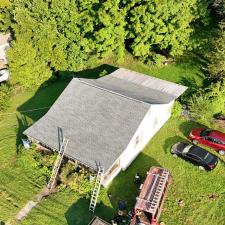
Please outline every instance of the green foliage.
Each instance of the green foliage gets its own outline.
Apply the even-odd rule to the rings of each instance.
[[[0,87],[0,111],[2,111],[6,110],[9,105],[10,98],[12,93],[12,89],[9,84],[2,84]]]
[[[130,1],[126,0],[84,0],[78,0],[75,2],[72,0],[55,0],[49,1],[41,0],[37,1],[33,0],[19,0],[14,2],[10,7],[14,10],[9,10],[11,17],[11,26],[16,39],[13,43],[8,55],[9,59],[9,66],[14,82],[19,83],[27,88],[39,85],[49,79],[53,75],[60,71],[77,71],[82,70],[88,67],[93,67],[102,60],[115,54],[118,61],[122,61],[124,57],[125,47],[132,52],[134,56],[139,57],[148,63],[152,61],[154,64],[159,65],[164,61],[164,55],[179,56],[187,49],[191,49],[189,37],[194,30],[194,23],[205,23],[207,19],[207,11],[208,1],[202,0],[174,1],[176,0],[165,1],[153,0],[149,1],[145,0],[140,2],[139,0]]]
[[[89,198],[92,192],[94,182],[90,182],[89,179],[89,172],[82,168],[77,172],[76,168],[78,167],[72,163],[68,163],[63,167],[62,171],[60,175],[61,180],[65,185],[69,187],[73,190],[80,196],[84,197]]]
[[[212,127],[216,128],[217,124],[215,123],[214,116],[218,114],[225,114],[225,83],[224,81],[220,81],[214,84],[213,84],[208,88],[204,90],[201,90],[196,94],[189,100],[189,105],[191,116],[195,119],[200,123],[204,124],[205,126]]]
[[[21,147],[20,152],[21,153],[19,158],[17,164],[25,169],[31,169],[36,170],[40,177],[41,176],[45,176],[47,180],[48,179],[50,178],[51,172],[52,167],[56,158],[54,154],[47,154],[38,150],[37,150],[35,146],[32,146],[32,148],[28,150],[25,150],[25,149]]]
[[[170,115],[174,118],[178,118],[177,117],[181,116],[182,110],[182,105],[179,103],[181,102],[175,101],[172,111],[172,115]]]
[[[9,68],[11,76],[12,82],[17,83],[27,88],[31,88],[35,86],[37,86],[41,84],[50,78],[52,73],[47,64],[39,54],[38,50],[34,48],[32,44],[24,39],[22,38],[17,38],[17,40],[12,43],[12,48],[8,49]]]
[[[190,35],[193,31],[193,23],[200,20],[203,22],[207,15],[207,9],[208,3],[204,0],[199,1],[195,0],[183,1],[176,1],[172,0],[168,1],[164,0],[162,1],[156,0],[146,1],[140,1],[136,0],[131,2],[125,0],[128,14],[127,18],[128,18],[127,24],[129,43],[134,55],[144,57],[149,55],[153,51],[157,50],[173,56],[177,56],[182,54],[184,50],[190,49],[189,40]]]
[[[214,0],[212,4],[212,7],[216,14],[217,15],[223,20],[225,19],[225,1],[223,0]]]
[[[12,18],[12,6],[10,0],[1,0],[0,3],[0,31],[3,32],[8,30],[10,26]]]
[[[26,0],[22,1],[17,1],[17,5],[14,11],[14,15],[15,21],[12,27],[16,35],[16,39],[13,43],[12,48],[8,53],[9,61],[9,67],[14,81],[26,87],[31,87],[39,85],[48,79],[53,74],[58,71],[74,71],[81,70],[103,58],[115,52],[119,58],[123,57],[124,51],[124,40],[125,36],[124,25],[124,11],[120,9],[119,5],[120,1],[110,1],[102,2],[97,0],[87,1],[78,1],[75,3],[71,0],[54,0],[50,2],[42,1],[35,1]]]
[[[220,28],[219,37],[215,39],[213,43],[212,44],[212,51],[209,53],[208,58],[210,62],[208,65],[208,71],[210,75],[211,79],[212,78],[220,79],[225,77],[225,22],[221,22],[220,24]]]

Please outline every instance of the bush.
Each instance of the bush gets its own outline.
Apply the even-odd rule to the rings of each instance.
[[[191,116],[200,123],[204,124],[206,126],[214,128],[218,128],[214,118],[216,114],[224,114],[225,112],[225,83],[224,81],[220,81],[211,85],[208,89],[201,90],[196,94],[192,96],[188,103],[190,110]]]
[[[182,105],[179,103],[181,102],[175,101],[172,111],[172,117],[175,118],[181,116],[182,112]]]
[[[42,176],[46,178],[47,181],[49,179],[51,175],[52,167],[54,164],[54,163],[56,156],[53,154],[50,155],[40,151],[34,146],[33,146],[28,150],[24,150],[24,149],[22,146],[20,150],[21,153],[19,158],[18,159],[17,163],[21,166],[26,170],[27,169],[29,170],[30,168],[35,169],[35,170],[38,175],[38,176]]]
[[[3,111],[7,109],[9,105],[10,98],[12,93],[12,89],[9,84],[2,84],[0,87],[0,111]]]
[[[82,168],[78,171],[77,168],[77,166],[71,163],[67,163],[63,168],[61,173],[60,176],[61,180],[65,185],[69,187],[73,190],[78,194],[83,197],[88,198],[91,196],[94,183],[89,181],[89,175],[90,175],[88,171]]]

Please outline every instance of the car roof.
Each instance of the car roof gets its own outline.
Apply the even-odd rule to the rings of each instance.
[[[225,134],[219,131],[214,130],[210,132],[208,136],[210,136],[211,137],[222,141],[225,142]]]
[[[195,155],[201,158],[204,158],[207,154],[209,152],[204,149],[198,146],[193,145],[190,149],[189,152],[190,153],[193,155]]]

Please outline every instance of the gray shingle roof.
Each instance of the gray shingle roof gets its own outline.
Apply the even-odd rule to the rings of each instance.
[[[58,99],[44,117],[43,117],[23,133],[26,135],[32,137],[46,144],[54,149],[58,149],[58,126],[63,129],[64,136],[70,140],[66,151],[66,155],[79,161],[95,169],[95,162],[99,161],[106,171],[122,153],[128,144],[144,117],[150,107],[149,104],[133,100],[92,86],[82,82],[77,79],[73,79]]]
[[[168,95],[173,96],[174,99],[179,97],[187,88],[185,86],[168,81],[164,80],[154,77],[145,75],[138,72],[129,70],[124,68],[121,68],[117,70],[110,74],[110,76],[118,78],[124,80],[128,81],[128,82],[136,84],[140,86],[145,87],[152,89],[156,91],[159,91],[163,93]]]
[[[185,86],[180,85],[149,76],[148,76],[126,69],[121,68],[107,76],[97,79],[80,79],[83,81],[96,86],[109,90],[137,100],[152,104],[165,104],[170,102],[178,97],[186,90]]]
[[[66,155],[83,163],[92,168],[96,169],[96,162],[100,162],[105,169],[109,169],[126,148],[141,122],[152,104],[162,104],[171,102],[186,90],[186,87],[169,82],[147,76],[125,69],[119,69],[109,75],[96,80],[88,79],[73,79],[47,113],[47,114],[25,131],[24,134],[33,138],[47,145],[53,149],[57,150],[59,145],[58,140],[58,126],[63,129],[64,136],[70,140],[66,151]]]

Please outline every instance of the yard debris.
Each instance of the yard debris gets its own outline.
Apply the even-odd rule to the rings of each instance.
[[[178,205],[181,209],[182,208],[186,205],[185,204],[183,199],[179,199],[178,201]]]
[[[165,223],[164,222],[160,222],[160,224],[158,225],[165,225]]]
[[[218,198],[220,196],[217,194],[212,194],[207,197],[211,200],[214,200]]]
[[[20,221],[21,220],[26,217],[29,212],[38,204],[38,202],[30,201],[24,206],[25,207],[21,209],[23,210],[19,210],[21,211],[16,215],[16,219]]]

